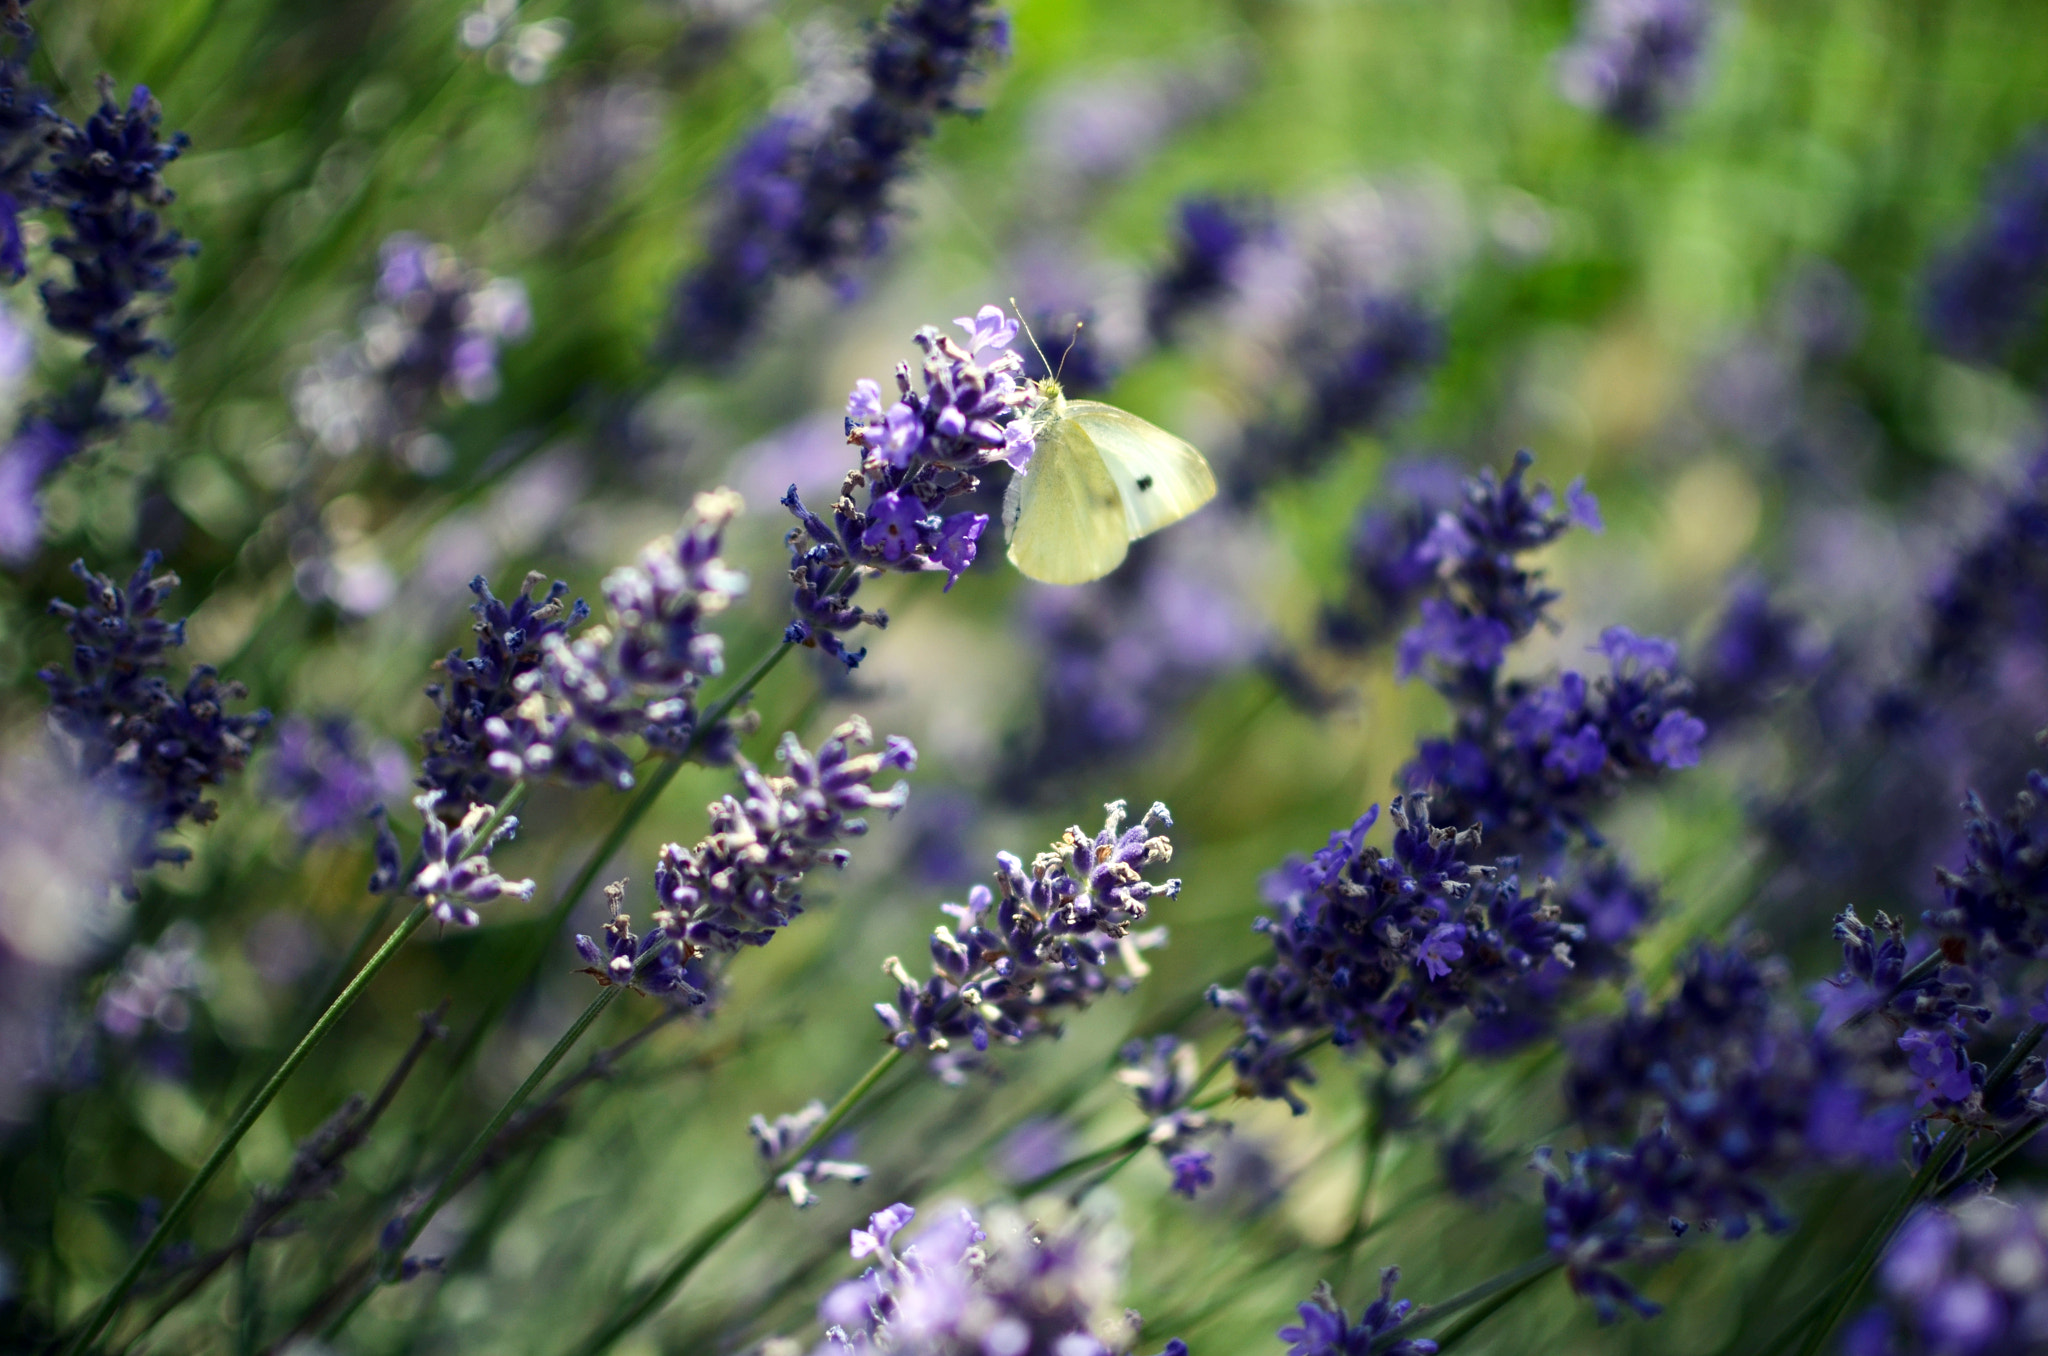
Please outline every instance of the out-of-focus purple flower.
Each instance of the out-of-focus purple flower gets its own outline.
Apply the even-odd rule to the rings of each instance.
[[[101,1027],[117,1039],[131,1042],[153,1029],[171,1036],[182,1035],[192,1023],[194,1004],[207,980],[207,970],[200,956],[201,933],[190,921],[181,920],[169,926],[153,945],[131,947],[100,997],[96,1016]]]
[[[1660,126],[1691,96],[1713,17],[1711,0],[1583,0],[1575,42],[1558,56],[1558,78],[1566,98],[1633,132],[1648,132]]]
[[[721,954],[764,944],[802,912],[801,884],[807,872],[826,865],[843,867],[851,855],[841,843],[867,833],[864,811],[878,809],[894,814],[909,796],[905,781],[883,791],[873,784],[882,773],[912,771],[917,753],[907,740],[891,735],[879,751],[869,751],[874,737],[864,721],[856,717],[838,727],[814,755],[786,733],[777,753],[785,771],[769,776],[741,757],[734,760],[744,794],[725,796],[710,807],[711,834],[690,848],[673,842],[663,848],[654,875],[662,929],[695,953]]]
[[[1400,1273],[1398,1267],[1389,1266],[1381,1270],[1379,1296],[1364,1309],[1355,1325],[1326,1283],[1319,1284],[1309,1300],[1298,1306],[1299,1322],[1279,1329],[1277,1337],[1289,1346],[1287,1356],[1395,1356],[1434,1356],[1439,1344],[1427,1339],[1401,1339],[1386,1343],[1385,1338],[1395,1332],[1413,1308],[1413,1300],[1392,1298]]]
[[[1972,1356],[2035,1351],[2048,1324],[2048,1203],[2032,1192],[2006,1199],[1981,1194],[1949,1209],[1924,1205],[1898,1232],[1877,1272],[1883,1303],[1860,1323],[1866,1348],[1893,1356]]]
[[[1933,260],[1926,276],[1925,322],[1937,346],[1957,358],[1986,363],[1999,361],[2025,334],[2048,300],[2048,130],[2035,129],[1989,176],[1978,218],[1964,237]]]
[[[1711,729],[1761,711],[1791,686],[1814,679],[1825,655],[1805,637],[1802,617],[1773,605],[1767,585],[1757,576],[1744,576],[1730,588],[1725,610],[1690,669],[1695,692],[1687,705]]]
[[[82,447],[82,438],[37,415],[30,415],[0,453],[0,559],[18,563],[33,557],[40,543],[43,517],[36,497],[45,479]]]
[[[217,816],[217,807],[204,793],[243,767],[270,713],[230,714],[225,705],[246,695],[239,684],[222,681],[210,666],[195,665],[182,689],[174,689],[160,674],[168,665],[168,652],[184,643],[184,622],[165,622],[157,616],[166,594],[179,583],[176,574],[154,574],[161,557],[152,551],[124,585],[74,562],[72,573],[86,584],[87,600],[82,607],[53,599],[49,609],[63,619],[74,648],[68,670],[52,665],[38,672],[50,695],[52,724],[68,738],[80,773],[128,809],[123,835],[133,870],[143,870],[160,861],[181,862],[190,858],[189,850],[164,844],[161,837],[188,819],[204,825]]]
[[[1544,1223],[1549,1249],[1564,1265],[1567,1278],[1574,1291],[1592,1300],[1602,1323],[1613,1322],[1624,1304],[1645,1318],[1656,1316],[1662,1308],[1643,1297],[1612,1268],[1621,1262],[1658,1255],[1669,1244],[1645,1237],[1641,1231],[1641,1209],[1635,1199],[1622,1189],[1616,1168],[1621,1156],[1611,1150],[1592,1149],[1569,1155],[1566,1168],[1558,1166],[1548,1146],[1536,1150],[1535,1165],[1544,1175]]]
[[[1341,604],[1325,609],[1320,630],[1326,643],[1346,652],[1373,647],[1403,624],[1417,600],[1437,579],[1438,555],[1430,540],[1441,515],[1461,500],[1459,472],[1446,462],[1419,461],[1391,469],[1384,490],[1361,512],[1353,530],[1346,595]]]
[[[1146,300],[1147,330],[1155,343],[1168,343],[1179,320],[1191,311],[1219,299],[1230,286],[1236,265],[1247,244],[1274,234],[1273,208],[1261,199],[1199,196],[1183,200],[1177,207],[1171,257],[1150,280]]]
[[[419,470],[434,470],[409,448],[442,405],[481,404],[497,395],[499,350],[526,337],[533,322],[524,285],[463,264],[451,251],[408,232],[390,236],[380,247],[375,303],[363,312],[358,339],[326,346],[292,379],[291,400],[299,424],[327,451],[339,456],[370,445],[399,451]]]
[[[1993,817],[1973,791],[1966,800],[1965,846],[1961,870],[1937,869],[1946,903],[1926,916],[1929,926],[1966,937],[1982,961],[2006,954],[2029,958],[2048,953],[2048,774],[2038,769],[2029,773],[2026,784],[2005,816]]]
[[[406,758],[396,744],[385,739],[366,744],[361,731],[344,715],[333,715],[314,720],[294,715],[280,724],[266,770],[267,788],[290,803],[295,828],[303,840],[354,834],[363,824],[371,805],[402,790],[410,777]]]
[[[866,1180],[870,1171],[865,1165],[812,1153],[789,1164],[775,1178],[774,1186],[800,1210],[817,1202],[816,1184],[829,1181],[857,1184]],[[794,1153],[828,1115],[824,1103],[813,1100],[797,1113],[780,1115],[771,1123],[759,1113],[750,1118],[749,1127],[763,1161],[775,1165]]]
[[[901,1203],[874,1215],[867,1230],[853,1230],[851,1256],[874,1261],[866,1273],[829,1291],[818,1311],[826,1331],[813,1356],[865,1356],[886,1352],[946,1356],[1126,1356],[1137,1337],[1139,1316],[1118,1304],[1124,1262],[1121,1242],[1096,1219],[1048,1204],[1035,1206],[1030,1217],[1005,1207],[985,1212],[982,1222],[960,1208],[942,1213],[899,1252],[893,1242],[915,1213]]]
[[[742,142],[725,169],[723,199],[710,230],[706,257],[677,284],[669,321],[668,350],[686,361],[720,366],[737,358],[773,296],[777,279],[809,274],[843,286],[856,266],[884,248],[891,191],[909,168],[911,153],[934,132],[939,114],[956,110],[960,88],[978,65],[1004,52],[1006,21],[988,0],[900,0],[878,22],[865,55],[866,86],[858,98],[838,102],[818,115],[775,113]]]
[[[1179,880],[1154,884],[1140,873],[1171,860],[1171,841],[1152,832],[1153,821],[1171,825],[1164,807],[1156,804],[1127,829],[1125,804],[1112,802],[1102,832],[1091,836],[1074,826],[1027,867],[1012,854],[998,853],[996,875],[1000,899],[983,885],[972,888],[965,903],[942,906],[955,922],[936,929],[930,945],[932,975],[920,985],[896,957],[884,965],[898,986],[897,1002],[876,1004],[877,1014],[900,1049],[918,1045],[940,1054],[964,1038],[979,1056],[995,1040],[1015,1044],[1053,1028],[1051,1016],[1064,1008],[1082,1008],[1113,985],[1121,988],[1148,972],[1140,951],[1164,942],[1163,928],[1140,934],[1132,930],[1148,916],[1151,899],[1178,895]],[[1111,958],[1120,959],[1126,976],[1112,982],[1106,971]]]

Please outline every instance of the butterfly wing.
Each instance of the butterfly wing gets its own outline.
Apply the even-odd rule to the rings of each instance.
[[[1119,408],[1093,401],[1067,402],[1068,423],[1080,426],[1098,450],[1121,499],[1127,538],[1134,540],[1181,520],[1208,502],[1218,492],[1214,475],[1203,456],[1192,445]]]
[[[1039,432],[1027,473],[1013,476],[1006,493],[1004,515],[1009,560],[1025,576],[1048,584],[1076,584],[1103,577],[1123,561],[1128,549],[1123,500],[1102,455],[1088,433],[1072,419],[1056,419]]]

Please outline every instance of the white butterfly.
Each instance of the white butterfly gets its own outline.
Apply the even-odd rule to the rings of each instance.
[[[1129,543],[1187,517],[1214,497],[1218,488],[1210,466],[1192,445],[1125,411],[1097,401],[1067,401],[1056,378],[1034,383],[1041,404],[1035,449],[1025,470],[1012,476],[1005,497],[1003,517],[1009,560],[1026,577],[1049,584],[1077,584],[1104,577],[1124,561]]]

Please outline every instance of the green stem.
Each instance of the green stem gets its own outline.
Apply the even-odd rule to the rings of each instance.
[[[1438,1353],[1442,1353],[1459,1342],[1497,1313],[1544,1279],[1550,1269],[1546,1268],[1534,1271],[1478,1305],[1457,1322],[1444,1329],[1435,1339]]]
[[[2030,1142],[2048,1123],[2048,1118],[2037,1116],[2021,1123],[2010,1132],[1997,1144],[1975,1159],[1968,1161],[1949,1190],[1953,1191],[1977,1179],[1985,1172],[1993,1170],[1999,1164]]]
[[[332,1342],[371,1293],[395,1276],[408,1250],[439,1211],[467,1184],[472,1170],[511,1119],[610,1004],[626,991],[626,986],[614,984],[604,987],[472,1140],[444,1177],[433,1194],[410,1218],[403,1236],[390,1249],[359,1293],[322,1332],[322,1341]]]
[[[772,1171],[760,1187],[729,1209],[686,1248],[648,1285],[587,1339],[578,1350],[581,1356],[598,1356],[670,1299],[692,1271],[768,1199],[774,1189]],[[901,1048],[892,1046],[832,1108],[825,1118],[783,1162],[799,1161],[825,1141],[905,1054]]]
[[[91,1346],[114,1319],[127,1295],[196,1204],[199,1195],[224,1166],[239,1143],[307,1057],[350,1008],[371,981],[429,916],[426,904],[417,905],[356,974],[240,1112],[198,1170],[84,1324],[64,1348],[64,1356],[76,1356]]]
[[[1560,1259],[1545,1253],[1437,1304],[1420,1306],[1400,1325],[1381,1334],[1370,1346],[1370,1353],[1382,1353],[1423,1325],[1484,1303],[1499,1295],[1524,1287],[1561,1266]]]
[[[698,733],[715,729],[737,705],[748,697],[763,679],[767,677],[795,647],[795,642],[785,639],[761,659],[722,697],[705,710],[698,723]]]

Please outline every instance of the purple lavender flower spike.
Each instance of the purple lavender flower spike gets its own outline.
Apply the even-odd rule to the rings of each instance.
[[[886,614],[867,611],[852,602],[864,572],[944,572],[947,590],[973,562],[989,518],[973,511],[946,513],[947,503],[976,492],[982,475],[999,463],[1019,464],[1030,454],[1029,390],[1018,378],[1021,359],[1006,347],[1017,327],[997,306],[954,322],[968,334],[966,345],[928,325],[914,337],[924,354],[921,391],[914,389],[909,364],[899,363],[896,378],[899,399],[884,409],[879,386],[869,380],[857,383],[847,402],[847,438],[862,451],[862,464],[847,476],[828,519],[807,507],[793,484],[781,501],[798,522],[787,537],[796,618],[785,635],[791,642],[822,650],[851,668],[864,656],[841,639],[860,625],[886,626]]]
[[[985,0],[899,0],[877,24],[865,55],[865,90],[815,115],[776,114],[745,139],[727,164],[723,200],[710,230],[706,257],[679,282],[672,305],[666,348],[683,361],[719,366],[736,360],[774,296],[776,280],[810,274],[845,287],[859,264],[880,252],[886,242],[891,190],[909,171],[913,149],[934,132],[940,114],[958,110],[961,86],[982,63],[1004,51],[1002,14]]]
[[[430,916],[444,924],[475,928],[482,920],[473,907],[507,897],[530,899],[536,886],[532,879],[512,880],[493,872],[487,854],[517,832],[518,817],[507,815],[484,841],[478,836],[496,812],[490,805],[473,804],[451,828],[435,813],[444,793],[430,790],[413,799],[423,818],[420,858],[404,888],[427,905]]]
[[[786,733],[777,753],[785,772],[768,776],[743,758],[734,758],[743,794],[726,796],[710,807],[710,836],[688,848],[674,842],[663,848],[654,877],[661,929],[693,954],[726,954],[748,945],[763,946],[802,912],[801,884],[808,871],[824,866],[844,866],[850,855],[840,843],[866,834],[868,823],[861,813],[875,808],[894,814],[909,796],[906,782],[881,791],[873,784],[883,772],[908,772],[916,766],[916,752],[906,740],[891,736],[880,751],[869,751],[874,739],[867,724],[856,716],[836,729],[814,755]]]
[[[294,716],[281,723],[265,776],[269,789],[293,805],[292,823],[303,840],[345,836],[357,832],[377,801],[404,788],[409,775],[406,759],[395,744],[383,740],[366,746],[362,733],[346,716],[332,715],[316,721]]]
[[[1583,0],[1575,43],[1558,56],[1558,78],[1567,99],[1639,134],[1657,129],[1691,96],[1713,16],[1710,0]]]
[[[162,558],[150,552],[124,586],[75,562],[71,570],[88,588],[83,607],[53,599],[49,609],[63,619],[74,648],[68,669],[48,665],[38,673],[50,693],[52,722],[67,737],[79,774],[126,808],[122,835],[132,871],[190,858],[188,849],[164,845],[161,838],[186,820],[203,825],[217,816],[217,805],[203,794],[243,767],[270,718],[266,711],[235,715],[225,705],[246,695],[240,684],[221,680],[209,666],[195,666],[183,688],[173,688],[162,675],[170,651],[184,644],[184,622],[163,622],[157,614],[178,576],[154,574]]]
[[[1146,302],[1147,330],[1156,344],[1168,342],[1181,318],[1226,294],[1234,269],[1247,246],[1274,233],[1272,206],[1260,200],[1195,197],[1182,200],[1176,211],[1172,256],[1149,283]]]
[[[1982,1194],[1952,1207],[1924,1206],[1899,1230],[1876,1273],[1882,1303],[1858,1321],[1856,1336],[1864,1343],[1863,1350],[1888,1356],[1990,1356],[2035,1350],[2040,1342],[2042,1278],[2048,1275],[2048,1201],[2030,1190],[2007,1198]]]
[[[1997,362],[2022,340],[2048,300],[2048,131],[2036,129],[1989,177],[1978,218],[1961,240],[1933,260],[1926,276],[1925,321],[1937,347],[1958,358],[1981,363]]]
[[[964,905],[943,906],[955,923],[936,929],[931,944],[932,976],[920,984],[898,957],[889,957],[883,968],[898,984],[897,1002],[876,1004],[876,1011],[894,1044],[954,1057],[934,1067],[950,1082],[996,1041],[1015,1044],[1055,1028],[1047,1016],[1065,1008],[1081,1008],[1113,986],[1123,988],[1149,971],[1140,952],[1164,943],[1164,929],[1136,932],[1155,898],[1178,896],[1179,880],[1152,883],[1142,873],[1171,859],[1171,842],[1151,829],[1171,822],[1163,806],[1156,804],[1127,829],[1125,804],[1111,802],[1102,832],[1088,836],[1077,825],[1027,867],[1010,853],[997,855],[997,893],[976,885]],[[1125,975],[1112,982],[1106,969],[1111,959],[1120,960]],[[971,1059],[950,1051],[961,1040],[973,1046]]]
[[[1395,1300],[1392,1293],[1401,1273],[1398,1267],[1389,1266],[1381,1270],[1379,1294],[1363,1311],[1354,1325],[1326,1282],[1318,1285],[1309,1300],[1298,1306],[1299,1322],[1279,1329],[1277,1336],[1289,1346],[1287,1356],[1364,1356],[1368,1353],[1379,1353],[1383,1356],[1435,1356],[1439,1344],[1427,1339],[1404,1338],[1388,1342],[1384,1340],[1396,1332],[1413,1308],[1412,1300]]]
[[[815,1188],[821,1182],[834,1181],[855,1184],[865,1181],[871,1171],[864,1165],[839,1159],[828,1159],[815,1152],[791,1163],[774,1178],[774,1186],[799,1209],[805,1209],[820,1199]],[[758,1113],[749,1119],[749,1127],[763,1161],[773,1165],[791,1155],[828,1116],[824,1103],[814,1100],[796,1113],[779,1115],[772,1123]],[[855,1231],[856,1247],[862,1231]],[[868,1237],[875,1237],[872,1225]]]

